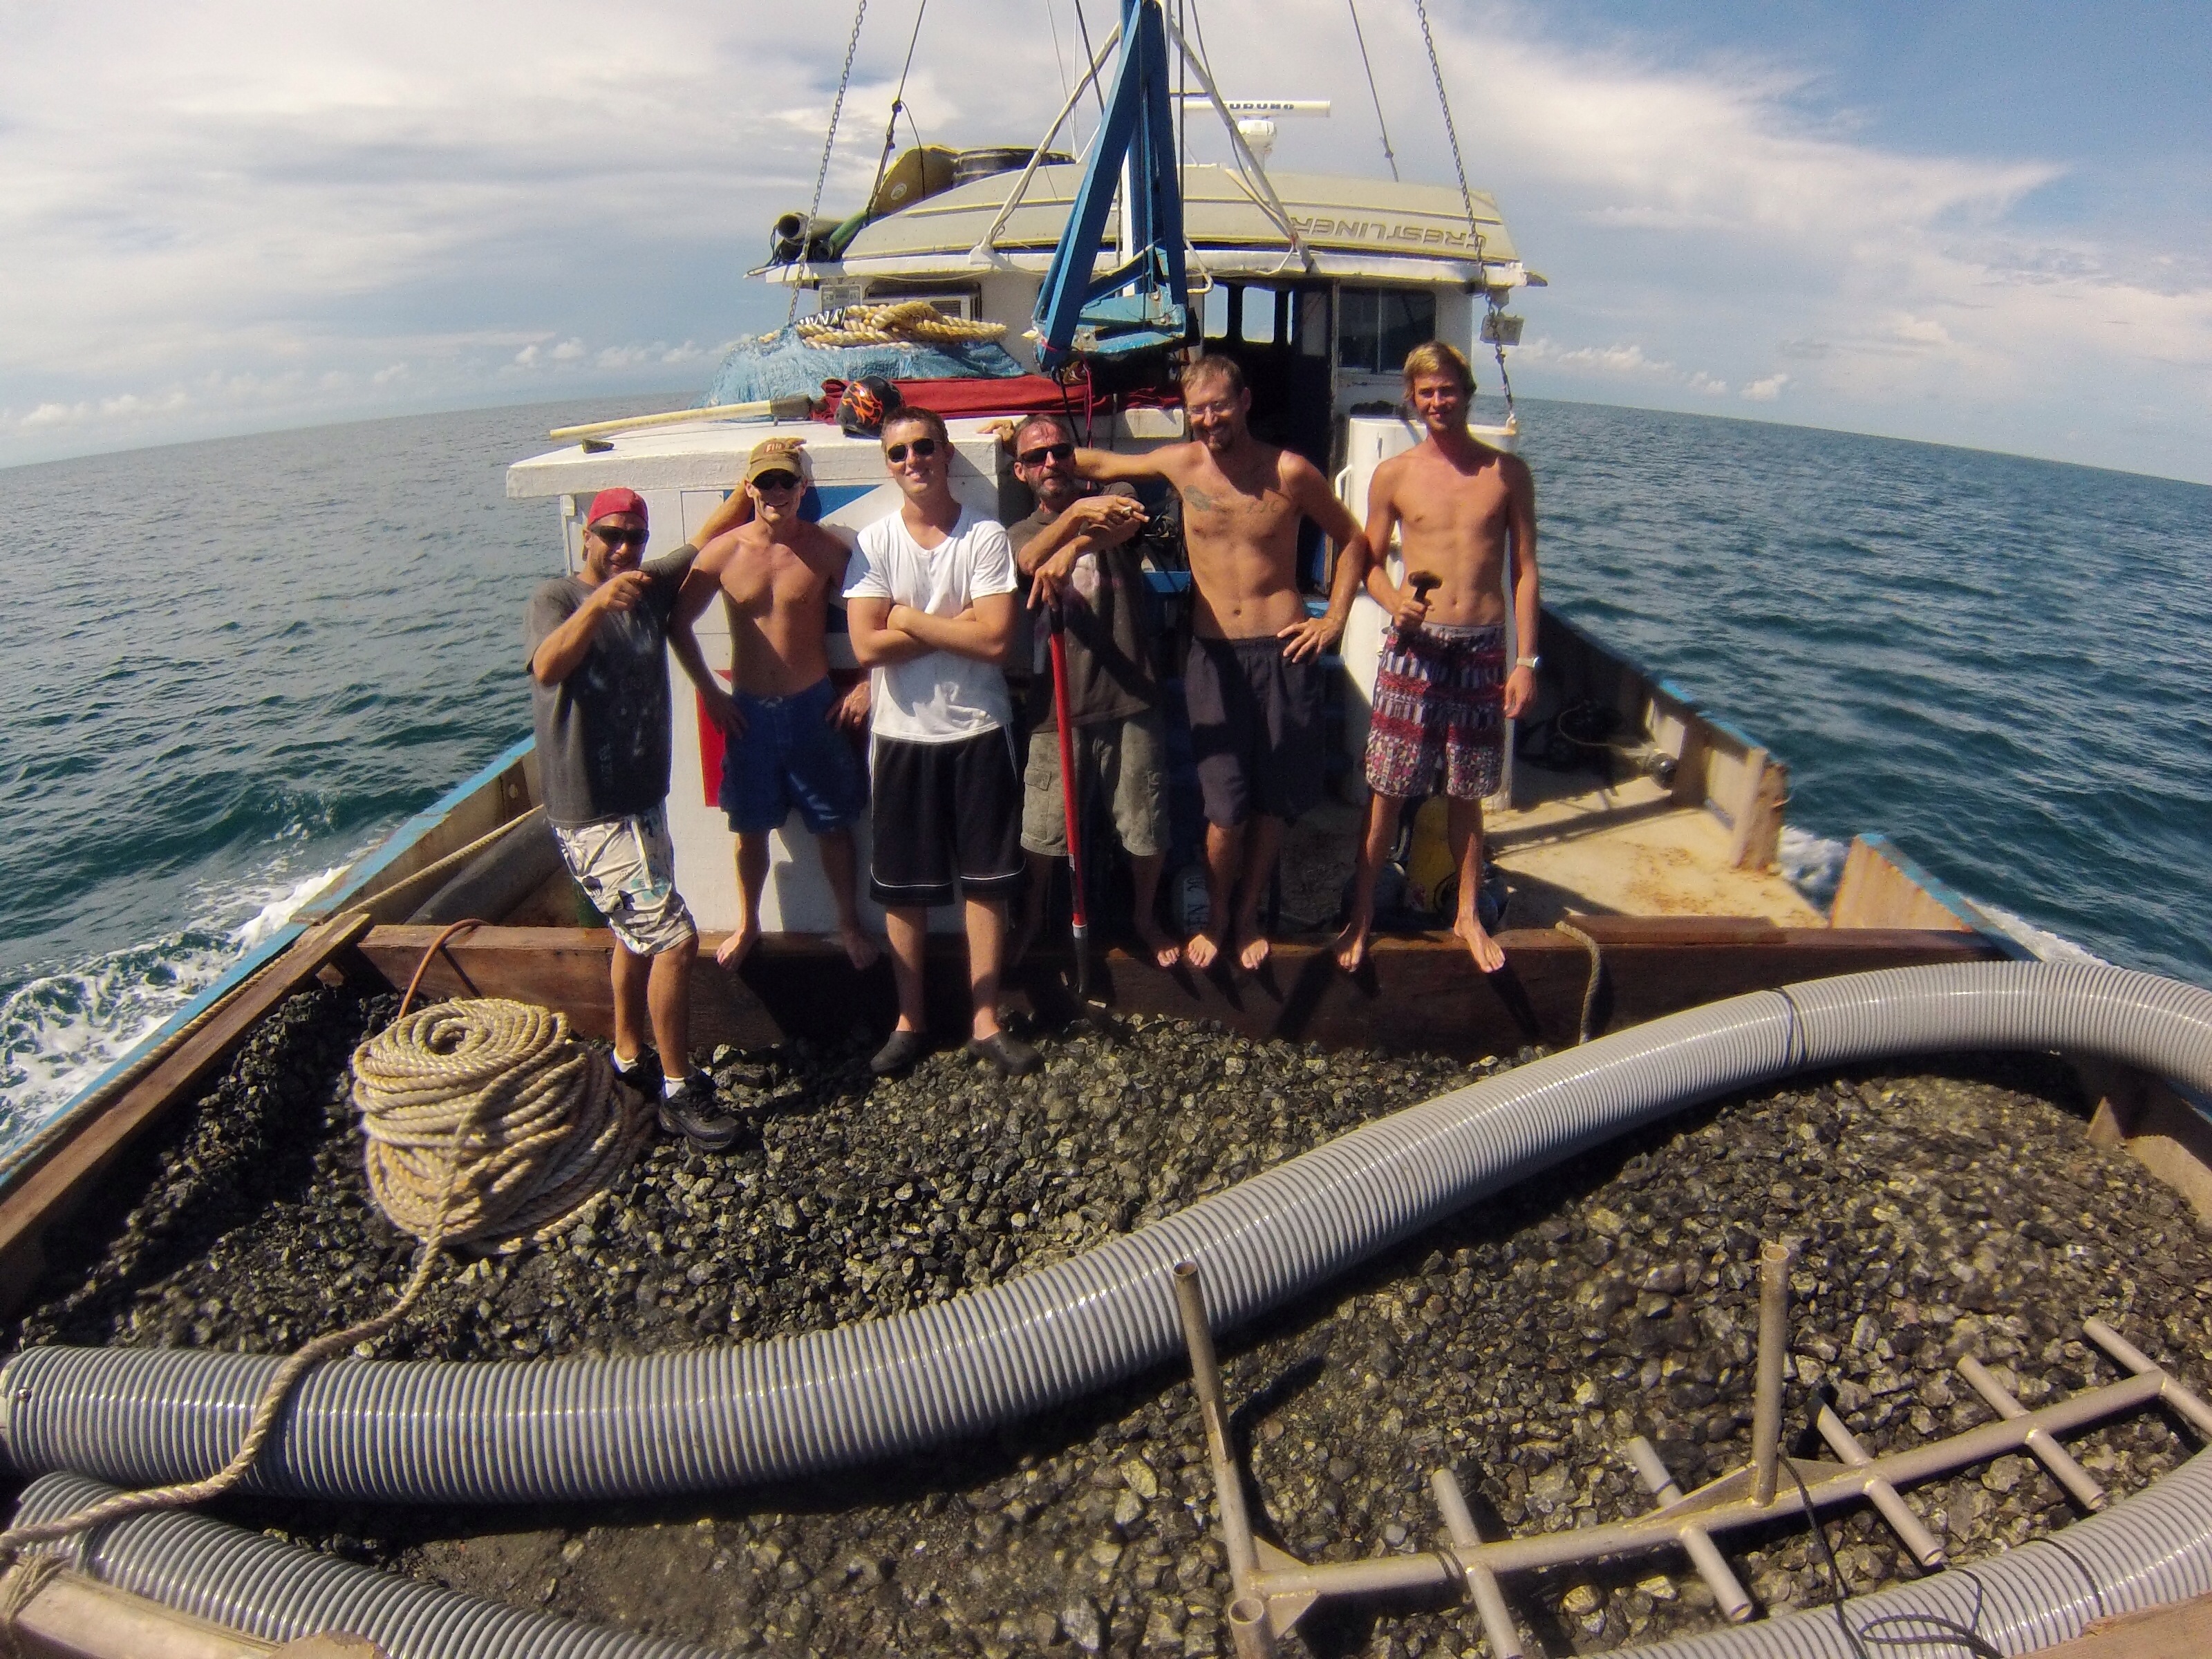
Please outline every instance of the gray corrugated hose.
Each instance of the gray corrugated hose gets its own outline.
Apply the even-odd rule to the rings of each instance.
[[[149,1514],[112,1525],[58,1548],[67,1565],[106,1584],[266,1642],[285,1642],[330,1631],[368,1637],[395,1659],[717,1659],[715,1650],[504,1607],[419,1581],[345,1562],[189,1513]],[[32,1483],[18,1503],[17,1524],[59,1518],[115,1495],[112,1489],[76,1475],[53,1474]]]
[[[1931,1051],[2025,1048],[2117,1060],[2202,1089],[2212,1087],[2212,992],[2100,965],[2003,963],[1887,970],[1747,995],[1653,1022],[1485,1081],[1375,1122],[1138,1232],[996,1287],[900,1316],[787,1340],[629,1358],[489,1363],[337,1361],[305,1381],[250,1483],[265,1492],[391,1501],[514,1502],[711,1491],[863,1461],[968,1436],[1077,1397],[1179,1354],[1181,1340],[1168,1271],[1180,1259],[1200,1263],[1215,1328],[1230,1328],[1291,1299],[1470,1203],[1587,1148],[1698,1101],[1808,1068]],[[218,1466],[236,1442],[273,1358],[207,1352],[55,1348],[26,1351],[0,1370],[0,1443],[19,1470],[75,1468],[132,1486],[182,1480]]]

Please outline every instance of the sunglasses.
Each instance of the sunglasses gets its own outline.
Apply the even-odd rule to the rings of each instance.
[[[894,465],[905,461],[909,452],[918,459],[928,459],[937,453],[939,447],[938,441],[933,438],[926,437],[908,442],[886,446],[884,452],[887,461]]]
[[[602,527],[595,526],[590,528],[589,533],[597,538],[610,548],[617,548],[627,545],[641,548],[647,541],[647,532],[641,530],[634,530],[623,527]]]
[[[1072,459],[1076,447],[1072,443],[1063,441],[1022,452],[1016,458],[1021,465],[1034,466],[1048,461],[1067,461]]]
[[[754,487],[764,492],[781,492],[797,487],[801,481],[796,473],[781,471],[772,471],[757,475],[752,481]]]

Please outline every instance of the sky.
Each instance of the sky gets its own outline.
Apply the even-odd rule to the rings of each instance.
[[[781,322],[786,295],[748,278],[775,213],[810,200],[852,18],[846,0],[800,8],[753,0],[609,6],[562,0],[164,5],[0,0],[10,72],[0,82],[0,464],[413,410],[666,388],[689,403],[731,339]],[[1495,194],[1526,260],[1551,283],[1516,299],[1527,333],[1510,365],[1520,392],[1857,430],[2212,481],[2212,8],[2200,3],[1587,0],[1431,0],[1430,10],[1472,181]],[[922,138],[957,145],[1035,142],[1080,50],[1077,0],[935,0],[924,12],[906,102]],[[1328,119],[1284,122],[1274,167],[1382,176],[1384,152],[1345,0],[1189,0],[1228,95],[1331,99]],[[1412,0],[1356,0],[1399,166],[1408,179],[1450,183],[1452,164]],[[823,210],[848,211],[866,193],[915,14],[915,0],[872,0],[830,170]],[[1195,159],[1221,159],[1226,144],[1193,120]],[[1081,0],[1095,41],[1115,0]]]

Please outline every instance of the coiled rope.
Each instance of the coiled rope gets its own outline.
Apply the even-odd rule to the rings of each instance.
[[[0,1568],[27,1549],[147,1511],[199,1504],[223,1494],[247,1474],[298,1381],[322,1360],[382,1337],[413,1310],[447,1249],[471,1244],[501,1253],[547,1239],[588,1216],[652,1130],[654,1115],[635,1091],[617,1086],[607,1058],[571,1039],[566,1016],[518,1001],[494,998],[451,1002],[407,1013],[429,962],[454,933],[478,924],[465,921],[445,929],[425,952],[392,1024],[355,1049],[352,1097],[367,1139],[366,1166],[371,1192],[387,1218],[422,1243],[410,1279],[392,1306],[361,1322],[313,1340],[284,1361],[259,1395],[240,1447],[221,1470],[201,1480],[118,1494],[70,1516],[0,1533]],[[12,1642],[15,1617],[38,1585],[19,1573],[14,1596],[0,1593],[0,1641]]]
[[[848,305],[799,319],[795,326],[799,337],[808,345],[823,348],[898,343],[909,341],[954,343],[994,339],[1006,333],[1006,324],[950,317],[923,299],[893,303]]]

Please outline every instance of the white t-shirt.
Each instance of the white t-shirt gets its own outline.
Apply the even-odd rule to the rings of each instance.
[[[945,618],[956,617],[978,599],[1017,591],[1014,558],[1006,530],[996,521],[975,517],[964,509],[948,536],[933,549],[918,544],[896,512],[860,530],[844,597],[885,599]],[[1009,694],[1000,667],[947,651],[934,650],[908,661],[872,670],[872,731],[878,737],[910,742],[935,743],[961,740],[994,728],[1014,729]]]

